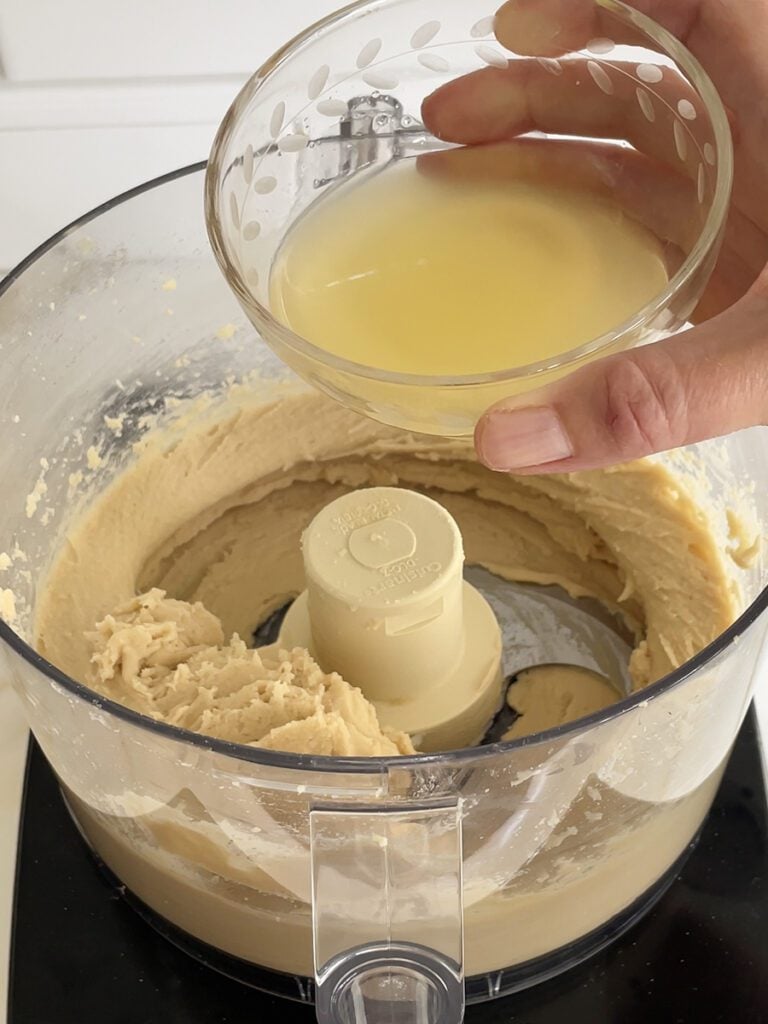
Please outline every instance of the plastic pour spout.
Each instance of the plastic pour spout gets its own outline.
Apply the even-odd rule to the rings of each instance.
[[[335,671],[360,689],[375,704],[381,725],[410,733],[417,748],[428,752],[472,745],[481,739],[501,700],[501,633],[490,606],[477,590],[463,580],[464,547],[456,522],[440,504],[422,494],[398,488],[381,487],[355,491],[339,498],[320,511],[304,533],[302,545],[307,588],[290,609],[280,634],[281,647],[306,646],[325,671]]]

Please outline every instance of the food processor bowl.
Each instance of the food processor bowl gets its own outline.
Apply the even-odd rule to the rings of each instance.
[[[493,4],[483,0],[360,0],[307,29],[266,62],[245,85],[223,121],[212,150],[206,184],[206,207],[211,244],[228,283],[261,336],[298,374],[350,407],[385,423],[442,436],[470,436],[481,413],[498,400],[547,384],[594,358],[655,340],[680,328],[697,304],[716,261],[731,189],[732,151],[727,115],[709,77],[683,45],[662,28],[619,0],[579,0],[575,25],[561,23],[572,6],[533,0],[511,24],[516,37],[502,45],[494,36]],[[397,163],[428,162],[452,145],[434,135],[422,119],[422,103],[432,92],[466,75],[480,72],[518,81],[527,114],[512,135],[475,141],[518,141],[509,172],[498,164],[496,173],[557,186],[577,186],[614,204],[623,216],[646,227],[660,242],[669,284],[625,322],[559,356],[473,375],[403,373],[367,366],[333,354],[290,329],[276,313],[270,294],[271,271],[292,228],[317,204],[352,181],[364,181]],[[410,312],[404,307],[391,309],[392,340]]]
[[[47,572],[78,513],[130,463],[148,432],[183,413],[214,424],[234,392],[269,401],[307,389],[256,335],[234,300],[208,249],[202,206],[204,167],[198,164],[135,190],[94,211],[44,245],[5,280],[0,298],[2,479],[0,670],[23,702],[34,735],[59,778],[70,811],[89,845],[148,912],[228,956],[228,972],[256,964],[261,986],[296,999],[315,1000],[321,1021],[391,1020],[395,1002],[407,1020],[458,1021],[465,1002],[500,996],[562,970],[608,942],[642,914],[670,881],[702,825],[757,680],[764,671],[768,566],[760,553],[740,576],[745,610],[731,628],[674,673],[606,710],[546,733],[454,752],[383,758],[335,758],[292,754],[225,742],[154,721],[106,699],[50,664],[35,650],[35,612]],[[768,451],[762,431],[752,430],[662,458],[704,491],[725,544],[728,511],[737,493],[750,506],[762,533],[768,518]]]

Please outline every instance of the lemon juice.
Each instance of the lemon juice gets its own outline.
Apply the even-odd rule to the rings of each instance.
[[[272,313],[296,333],[327,352],[365,366],[398,373],[449,376],[486,374],[553,360],[626,322],[666,286],[668,276],[659,240],[643,225],[626,215],[609,191],[573,185],[543,173],[519,175],[488,147],[445,153],[440,160],[401,160],[361,181],[342,185],[317,202],[290,230],[275,260],[269,284]]]

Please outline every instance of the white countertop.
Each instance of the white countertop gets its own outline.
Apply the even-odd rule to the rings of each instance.
[[[0,1024],[5,1023],[8,994],[8,972],[12,903],[15,877],[18,828],[28,739],[28,732],[19,701],[5,680],[0,679]]]

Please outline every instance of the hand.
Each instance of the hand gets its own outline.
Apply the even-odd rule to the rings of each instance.
[[[496,404],[479,421],[474,438],[480,459],[492,469],[528,474],[603,467],[768,422],[768,60],[768,0],[629,0],[637,9],[656,20],[684,42],[710,74],[729,112],[735,147],[735,173],[732,203],[719,262],[693,321],[697,325],[663,341],[629,350],[588,364],[558,382]],[[508,70],[489,68],[446,85],[424,101],[424,120],[437,137],[463,144],[505,141],[535,129],[557,132],[556,107],[530,95],[531,85],[512,63]],[[519,53],[526,40],[531,55],[556,56],[599,35],[600,8],[591,0],[511,0],[498,11],[495,34]],[[582,126],[585,135],[609,134],[597,124]],[[550,25],[560,24],[555,47]],[[544,25],[550,26],[549,35],[540,35]],[[585,111],[586,120],[598,113]]]

